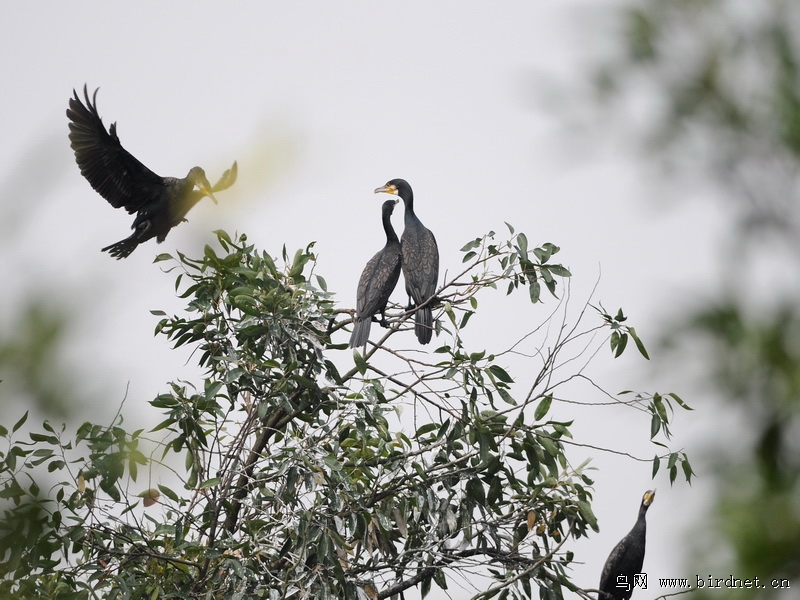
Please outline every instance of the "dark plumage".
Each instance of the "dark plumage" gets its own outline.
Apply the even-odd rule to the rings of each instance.
[[[644,495],[640,506],[636,522],[631,530],[617,545],[612,551],[607,560],[603,569],[599,588],[600,592],[598,600],[629,600],[633,592],[633,579],[635,574],[641,573],[645,554],[646,534],[646,513],[655,496],[655,491],[647,491]],[[618,587],[619,576],[624,576],[625,587]]]
[[[368,342],[371,323],[375,314],[380,312],[381,316],[380,324],[384,327],[388,327],[385,317],[385,310],[388,300],[398,281],[401,269],[401,244],[391,224],[391,216],[398,200],[388,200],[383,203],[382,210],[382,221],[384,230],[386,234],[386,245],[369,260],[360,277],[357,292],[357,305],[356,318],[349,346],[353,348],[364,346]]]
[[[414,212],[412,188],[404,179],[394,179],[374,191],[399,195],[405,206],[404,222],[405,226],[401,239],[402,253],[402,269],[409,301],[408,310],[418,307],[415,317],[415,333],[420,343],[425,344],[430,342],[433,330],[431,299],[437,291],[439,260],[438,248],[434,235],[421,222]]]
[[[137,213],[132,226],[133,234],[125,239],[102,249],[118,259],[128,257],[139,244],[155,237],[159,243],[165,239],[171,228],[182,222],[190,209],[206,195],[216,203],[213,193],[229,188],[235,182],[237,175],[237,163],[224,173],[213,189],[200,167],[193,167],[185,178],[159,177],[123,148],[117,135],[115,122],[106,130],[96,108],[96,90],[91,100],[85,85],[84,90],[85,105],[75,91],[66,113],[70,121],[69,139],[81,172],[94,189],[115,208],[125,208],[129,214]]]

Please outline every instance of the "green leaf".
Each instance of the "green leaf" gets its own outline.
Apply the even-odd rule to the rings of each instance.
[[[497,476],[493,477],[490,485],[489,492],[487,498],[487,502],[490,507],[495,506],[499,500],[503,497],[503,492],[504,486],[501,478]]]
[[[660,459],[658,455],[655,455],[655,456],[652,462],[653,465],[652,470],[652,478],[655,478],[660,466]]]
[[[426,578],[422,580],[421,587],[421,599],[425,599],[430,592],[432,585],[432,578]]]
[[[179,502],[180,498],[177,493],[176,493],[168,487],[160,484],[158,484],[158,489],[166,496],[171,500],[175,502]]]
[[[625,332],[619,335],[617,340],[616,347],[615,358],[617,358],[623,353],[628,341],[628,336]],[[612,335],[612,341],[615,333],[616,334],[619,332],[615,332]]]
[[[534,415],[534,419],[537,421],[541,420],[547,413],[549,410],[553,399],[552,395],[548,395],[541,399],[535,411]]]
[[[591,506],[588,502],[583,500],[579,500],[577,504],[579,512],[584,518],[589,526],[596,531],[598,530],[597,521],[596,517],[592,511]]]
[[[515,407],[517,403],[508,391],[502,387],[498,387],[497,390],[504,402]]]
[[[476,248],[481,245],[481,238],[475,238],[463,246],[460,250],[462,252],[467,252]]]
[[[648,360],[651,359],[650,358],[646,350],[644,345],[636,333],[635,329],[632,327],[628,327],[628,331],[633,339],[637,348],[642,356]]]
[[[521,232],[516,236],[517,246],[522,257],[527,257],[528,249],[528,242],[527,238],[524,233]]]
[[[539,302],[541,290],[541,287],[538,281],[532,281],[529,285],[529,294],[531,302],[535,304],[535,303]]]
[[[694,474],[687,456],[684,452],[683,459],[681,465],[686,481],[691,484],[691,479]]]
[[[415,434],[415,438],[419,438],[432,431],[438,428],[437,424],[433,423],[428,423],[423,425],[418,428]]]
[[[656,411],[657,412],[662,423],[668,423],[669,421],[665,405],[664,404],[662,396],[657,393],[653,395],[653,404]]]
[[[667,395],[674,399],[681,407],[687,410],[693,410],[690,406],[685,403],[677,394],[673,393],[668,393]]]
[[[58,439],[54,436],[50,435],[46,435],[33,432],[32,431],[29,435],[32,441],[37,442],[44,442],[48,443],[52,445],[58,445]]]
[[[668,461],[668,468],[671,468],[670,469],[674,467],[679,457],[679,453],[670,453]]]
[[[354,359],[356,367],[358,371],[362,376],[366,373],[368,365],[365,359],[357,349],[354,349],[353,354]]]
[[[555,264],[557,265],[549,265],[549,271],[553,274],[558,276],[567,278],[572,276],[571,272],[566,268],[562,265]]]
[[[657,414],[654,412],[651,419],[651,426],[650,439],[654,438],[660,430],[661,426],[661,421]]]
[[[466,483],[465,490],[467,497],[474,501],[477,505],[484,506],[486,503],[486,497],[484,487],[478,478],[472,478]]]
[[[444,569],[434,569],[433,580],[441,589],[446,590],[447,588],[445,573]]]
[[[332,471],[342,471],[342,466],[335,456],[331,455],[325,455],[322,460]]]
[[[497,365],[493,365],[488,366],[489,371],[499,380],[505,383],[514,383],[514,381],[508,373],[504,369]]]
[[[29,414],[27,410],[22,417],[16,422],[12,428],[12,433],[13,433],[19,430],[26,421]]]
[[[550,456],[557,456],[559,453],[558,449],[558,445],[552,440],[548,437],[544,436],[539,436],[539,441],[545,449]]]

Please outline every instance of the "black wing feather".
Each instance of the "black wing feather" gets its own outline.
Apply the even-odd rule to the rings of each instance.
[[[97,89],[90,100],[86,86],[84,86],[85,105],[80,99],[74,89],[74,97],[69,100],[69,107],[66,114],[70,120],[69,129],[69,138],[81,172],[93,188],[115,208],[124,207],[128,213],[135,213],[143,206],[159,198],[163,185],[163,178],[154,173],[123,148],[116,133],[116,124],[112,124],[107,132],[98,113],[96,105]]]

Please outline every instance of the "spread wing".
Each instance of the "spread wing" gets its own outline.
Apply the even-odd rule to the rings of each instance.
[[[236,182],[238,175],[238,167],[237,162],[234,162],[231,168],[225,171],[221,177],[213,187],[212,190],[215,193],[222,191],[229,188]]]
[[[109,131],[105,129],[96,107],[96,91],[90,100],[86,86],[84,86],[85,105],[80,99],[75,91],[66,113],[70,121],[70,142],[82,175],[87,179],[91,186],[115,208],[123,207],[130,213],[136,212],[144,205],[158,198],[163,185],[163,179],[154,173],[123,148],[116,133],[116,124],[111,125]]]

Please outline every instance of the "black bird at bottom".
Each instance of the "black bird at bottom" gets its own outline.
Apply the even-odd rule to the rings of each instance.
[[[398,281],[401,269],[401,245],[391,223],[391,216],[398,200],[386,200],[382,206],[382,222],[386,237],[386,245],[369,260],[360,277],[357,290],[357,306],[355,323],[348,347],[354,348],[366,345],[374,316],[380,311],[381,317],[380,324],[384,327],[389,327],[385,317],[385,310],[388,300]]]
[[[117,259],[128,257],[138,245],[154,237],[161,244],[172,228],[184,221],[189,210],[204,197],[208,196],[217,204],[214,193],[227,189],[235,183],[237,176],[237,162],[223,174],[215,186],[211,186],[202,168],[194,166],[184,179],[158,176],[122,147],[116,132],[116,122],[106,130],[97,110],[96,101],[97,89],[91,99],[84,85],[84,104],[75,90],[66,113],[70,121],[69,140],[81,172],[93,188],[115,208],[124,207],[129,214],[137,213],[132,226],[134,232],[127,238],[101,249]]]
[[[634,575],[642,572],[645,553],[646,537],[646,513],[655,496],[655,490],[648,490],[643,496],[636,522],[631,530],[614,548],[607,559],[603,569],[600,582],[598,600],[628,600],[632,597]]]
[[[419,306],[415,316],[415,333],[419,342],[424,345],[431,341],[433,330],[433,322],[431,304],[438,282],[439,257],[437,244],[433,233],[423,225],[414,212],[412,188],[404,179],[393,179],[375,190],[375,193],[384,192],[397,195],[403,200],[405,206],[404,223],[405,227],[401,238],[402,254],[402,271],[404,276],[406,291],[409,297],[408,311]]]

